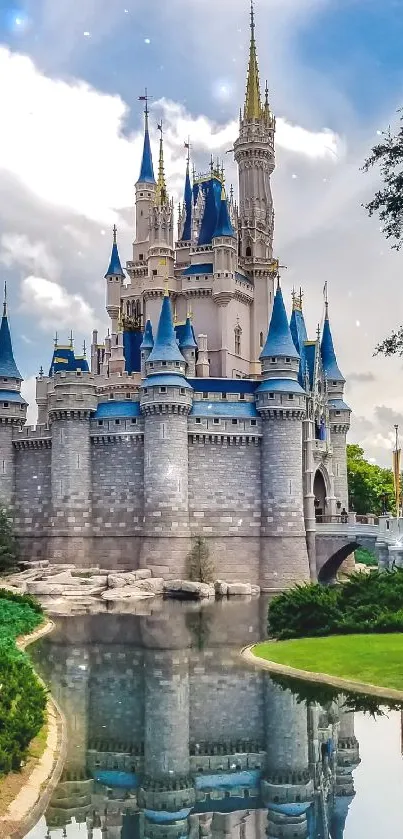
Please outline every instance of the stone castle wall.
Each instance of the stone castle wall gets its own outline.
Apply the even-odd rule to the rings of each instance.
[[[13,439],[15,520],[24,559],[43,559],[109,568],[151,568],[155,576],[173,578],[186,576],[186,559],[193,536],[200,535],[208,542],[217,577],[260,584],[265,588],[276,588],[276,572],[290,565],[289,576],[308,576],[302,506],[302,477],[300,426],[298,422],[264,423],[268,436],[262,447],[260,434],[194,434],[186,415],[167,413],[148,415],[135,421],[109,422],[102,424],[81,417],[59,418],[40,436],[28,429]]]

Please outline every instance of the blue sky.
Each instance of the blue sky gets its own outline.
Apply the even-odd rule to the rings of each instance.
[[[222,155],[236,137],[238,111],[243,100],[249,36],[248,0],[79,0],[30,0],[17,6],[0,0],[0,73],[7,83],[0,88],[0,273],[8,279],[12,327],[18,362],[27,380],[24,390],[32,403],[35,375],[40,365],[49,365],[54,331],[62,336],[74,328],[78,347],[90,337],[92,326],[106,329],[103,276],[109,255],[111,226],[117,222],[122,260],[129,259],[133,234],[133,184],[138,175],[142,115],[138,97],[146,84],[155,99],[150,120],[155,143],[157,119],[163,114],[166,128],[166,166],[170,189],[176,200],[181,196],[185,164],[183,142],[190,133],[196,167],[204,167],[211,153]],[[349,380],[347,395],[355,414],[352,438],[364,443],[369,455],[388,463],[394,422],[403,420],[403,398],[398,381],[403,363],[372,358],[374,344],[403,319],[403,301],[401,293],[402,256],[392,252],[380,233],[378,220],[368,220],[361,205],[377,186],[377,173],[365,176],[359,170],[379,131],[396,120],[396,109],[403,104],[403,0],[256,0],[257,39],[261,79],[268,77],[272,107],[278,118],[277,168],[272,181],[276,211],[276,251],[287,268],[282,282],[287,296],[293,284],[304,286],[306,318],[312,335],[321,316],[323,283],[328,280],[334,335],[343,372]],[[236,183],[236,169],[227,154],[227,180]]]

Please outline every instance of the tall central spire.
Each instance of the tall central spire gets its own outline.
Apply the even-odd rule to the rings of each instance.
[[[156,205],[161,206],[165,205],[168,200],[166,183],[165,179],[163,145],[163,130],[162,119],[157,129],[160,131],[159,166],[155,201]]]
[[[259,75],[255,35],[255,30],[254,9],[253,0],[251,0],[251,21],[250,25],[251,33],[248,72],[246,90],[246,94],[244,110],[244,119],[248,121],[260,120],[262,116],[262,110]]]

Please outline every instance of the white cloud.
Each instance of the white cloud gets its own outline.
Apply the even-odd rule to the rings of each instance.
[[[94,312],[90,305],[85,301],[81,294],[71,294],[59,284],[38,276],[28,275],[21,284],[21,303],[22,309],[29,312],[38,319],[40,327],[46,330],[50,329],[59,330],[64,329],[69,330],[73,327],[79,331],[86,333],[97,327],[97,320]]]
[[[5,266],[9,267],[17,265],[37,273],[44,273],[49,277],[55,278],[59,276],[60,270],[57,260],[51,254],[46,243],[42,241],[31,241],[25,234],[20,234],[4,233],[1,238],[0,245],[1,249],[0,254],[0,260]]]
[[[21,390],[23,397],[25,398],[29,405],[27,413],[27,425],[31,426],[35,426],[37,422],[37,406],[35,401],[36,391],[36,376],[31,376],[22,383]]]
[[[49,78],[39,71],[28,57],[11,53],[8,49],[0,47],[0,74],[8,83],[0,87],[0,112],[8,115],[0,133],[0,156],[2,169],[15,176],[23,185],[44,202],[55,207],[65,208],[102,224],[112,224],[117,210],[130,206],[132,202],[132,184],[135,176],[134,161],[139,160],[142,138],[140,132],[128,139],[122,133],[127,115],[127,106],[120,97],[101,93],[80,80],[68,82]],[[166,150],[168,175],[178,171],[179,158],[183,172],[183,141],[189,134],[193,139],[195,151],[225,150],[231,148],[237,133],[237,122],[232,121],[224,125],[216,125],[203,115],[193,116],[182,106],[164,98],[155,105],[163,110],[166,121]],[[331,131],[312,132],[278,119],[278,144],[294,152],[312,158],[333,157],[338,154],[339,140]]]

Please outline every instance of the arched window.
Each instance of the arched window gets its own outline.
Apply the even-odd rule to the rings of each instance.
[[[130,301],[127,301],[126,306],[126,313],[129,318],[130,316]]]
[[[241,328],[238,324],[235,328],[234,332],[235,348],[235,355],[237,356],[241,356],[241,340],[242,330]]]
[[[134,319],[135,315],[135,305],[136,307],[135,301],[132,301],[131,306],[131,315]]]
[[[140,300],[137,300],[136,309],[136,316],[139,321],[141,318],[141,305]]]
[[[252,255],[251,247],[249,246],[247,246],[246,249],[246,257],[251,257]]]
[[[263,332],[260,332],[260,348],[263,348],[264,343],[264,339]]]

